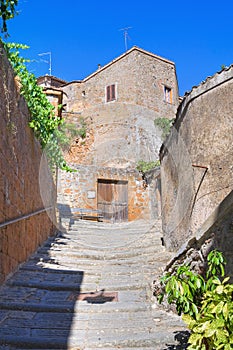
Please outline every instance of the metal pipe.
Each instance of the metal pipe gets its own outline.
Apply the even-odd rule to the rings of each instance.
[[[204,169],[208,169],[208,167],[206,166],[198,165],[192,164],[193,167],[203,168]]]
[[[192,164],[193,167],[197,167],[200,168],[205,169],[204,173],[203,174],[199,184],[196,192],[194,198],[191,210],[190,217],[191,217],[193,212],[197,197],[198,194],[203,181],[205,177],[208,170],[208,167],[200,165],[196,165]]]
[[[54,208],[53,206],[49,206],[51,207],[44,208],[36,211],[32,213],[28,214],[22,216],[5,222],[0,224],[0,229],[4,227],[18,222],[29,218],[44,212],[48,210],[50,210]]]

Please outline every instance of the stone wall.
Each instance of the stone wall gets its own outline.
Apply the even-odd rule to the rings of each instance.
[[[174,118],[179,101],[178,90],[175,67],[173,62],[138,48],[134,47],[105,66],[100,68],[82,81],[71,82],[63,86],[63,100],[64,106],[63,117],[69,123],[73,123],[79,127],[81,118],[85,119],[87,131],[85,139],[78,138],[72,143],[69,151],[66,155],[66,160],[71,164],[80,168],[77,175],[66,175],[69,182],[61,186],[69,192],[68,185],[73,186],[73,180],[76,187],[76,195],[66,195],[67,205],[81,207],[96,207],[98,203],[83,200],[83,193],[85,197],[91,185],[95,189],[97,178],[107,179],[127,180],[129,184],[129,208],[129,221],[144,215],[146,219],[157,216],[160,209],[157,201],[159,197],[158,192],[154,192],[157,183],[155,179],[145,190],[140,183],[139,174],[135,171],[138,160],[155,161],[159,159],[159,151],[162,141],[162,131],[154,125],[154,120],[159,117]],[[115,84],[115,100],[106,102],[106,87]],[[169,101],[165,100],[165,87],[170,88],[171,97]]]
[[[157,182],[153,179],[154,182],[150,181],[150,186],[147,186],[140,173],[135,170],[114,168],[108,168],[93,166],[85,166],[72,164],[72,167],[78,171],[71,173],[65,173],[59,170],[58,181],[58,197],[57,202],[60,209],[60,215],[63,216],[63,207],[65,213],[68,210],[72,211],[73,208],[79,208],[98,209],[98,193],[97,188],[98,184],[98,180],[106,180],[123,181],[127,182],[128,192],[128,220],[130,221],[138,219],[152,219],[159,216],[158,200],[159,202],[158,195],[156,191],[157,186]]]
[[[233,187],[233,146],[232,142],[233,128],[232,106],[233,94],[233,67],[229,67],[211,77],[187,94],[179,108],[174,126],[161,151],[162,209],[164,240],[167,248],[174,251],[180,248],[183,243],[196,235],[203,224],[231,191]]]
[[[184,243],[176,254],[167,266],[166,270],[172,270],[176,264],[190,264],[191,268],[201,274],[207,265],[207,258],[208,254],[211,250],[216,249],[222,252],[227,261],[226,268],[226,275],[230,276],[233,280],[233,259],[232,261],[233,248],[233,190],[219,205],[218,205],[214,211],[197,231],[194,238],[192,237]]]
[[[92,142],[88,144],[88,148],[82,147],[84,156],[79,153],[82,158],[82,163],[99,165],[103,163],[106,167],[108,161],[112,162],[113,156],[123,166],[128,167],[130,162],[135,167],[136,162],[141,159],[146,161],[157,160],[161,142],[161,130],[154,125],[154,120],[159,117],[174,118],[178,104],[178,89],[174,62],[170,61],[135,47],[92,74],[81,82],[69,83],[63,87],[63,102],[66,106],[62,116],[70,122],[77,123],[79,118],[83,117],[87,122],[89,131],[92,135]],[[113,84],[116,88],[116,100],[106,103],[106,87]],[[164,86],[170,87],[172,92],[172,99],[171,103],[164,100]],[[74,158],[78,151],[75,147],[70,149],[73,154],[72,162],[78,161]]]
[[[62,88],[65,94],[64,99],[68,111],[72,111],[81,112],[94,106],[102,107],[107,105],[110,106],[115,104],[115,102],[106,103],[106,86],[116,84],[116,98],[117,104],[131,105],[137,105],[145,107],[146,109],[156,111],[159,117],[164,117],[173,118],[179,102],[179,96],[175,64],[171,61],[136,47],[133,48],[101,68],[96,70],[95,72],[81,81],[70,82]],[[164,98],[164,86],[170,87],[172,91],[172,103],[166,102]],[[98,117],[98,113],[93,117]]]
[[[54,232],[54,226],[52,220],[54,220],[54,209],[43,210],[45,205],[48,207],[54,206],[54,187],[51,175],[46,164],[41,165],[41,148],[32,131],[28,126],[29,116],[28,110],[25,101],[19,94],[18,88],[11,68],[3,50],[0,45],[0,128],[1,132],[0,143],[0,258],[0,284],[4,281],[7,275],[15,270],[19,264],[26,260],[29,256],[48,236]],[[44,202],[41,198],[41,189],[44,193]],[[39,186],[39,178],[41,181],[43,186]]]

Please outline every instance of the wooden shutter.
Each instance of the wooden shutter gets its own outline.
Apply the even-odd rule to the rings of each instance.
[[[111,86],[107,86],[107,102],[111,101]]]
[[[115,85],[111,85],[111,100],[115,100]]]
[[[107,86],[106,91],[106,101],[108,102],[112,101],[116,99],[116,95],[115,86],[114,84],[112,85]]]

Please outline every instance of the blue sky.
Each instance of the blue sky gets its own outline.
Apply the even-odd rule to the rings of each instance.
[[[233,62],[233,0],[226,0],[221,2],[216,0],[197,0],[193,1],[173,0],[159,1],[155,0],[143,1],[120,0],[116,1],[70,0],[65,1],[57,0],[19,0],[19,15],[8,23],[8,28],[10,35],[10,41],[28,44],[31,48],[23,55],[35,60],[29,67],[37,77],[49,73],[49,65],[47,61],[50,55],[38,56],[39,53],[52,52],[52,74],[67,81],[78,80],[82,79],[96,70],[99,63],[103,65],[125,52],[124,34],[120,29],[129,27],[128,49],[135,45],[175,62],[179,84],[180,96],[184,93],[221,69],[221,65],[230,66]]]

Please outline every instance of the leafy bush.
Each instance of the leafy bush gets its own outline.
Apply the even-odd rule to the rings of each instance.
[[[233,285],[228,283],[229,277],[224,278],[225,272],[224,266],[226,262],[221,252],[214,250],[209,253],[207,260],[208,266],[206,274],[202,276],[191,271],[189,265],[184,265],[178,266],[173,274],[167,273],[161,279],[161,286],[162,290],[157,297],[161,304],[165,295],[167,296],[167,301],[176,305],[177,311],[191,331],[191,335],[189,339],[189,350],[208,350],[212,349],[217,350],[233,350]]]

